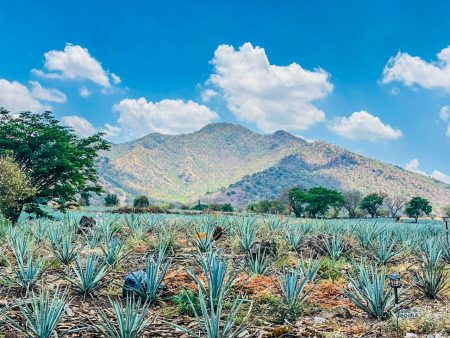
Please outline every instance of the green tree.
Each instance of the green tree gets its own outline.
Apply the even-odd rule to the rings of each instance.
[[[116,194],[107,194],[104,198],[104,202],[105,206],[110,207],[116,206],[120,203],[119,202],[118,198]]]
[[[405,210],[407,215],[414,218],[416,223],[417,223],[419,217],[424,214],[429,215],[432,211],[432,207],[427,199],[426,199],[419,197],[413,197],[409,202]]]
[[[448,205],[444,207],[443,210],[445,216],[450,217],[450,205]]]
[[[90,193],[88,192],[82,192],[80,195],[80,197],[79,204],[83,206],[90,206]]]
[[[141,196],[136,197],[133,204],[135,208],[145,208],[149,207],[149,199],[145,196],[143,195],[139,195]]]
[[[304,212],[306,203],[307,203],[308,194],[303,189],[299,187],[295,187],[295,188],[290,189],[288,193],[288,198],[289,204],[296,217],[301,217]]]
[[[358,213],[358,209],[361,203],[363,197],[361,192],[354,190],[350,191],[343,192],[343,196],[345,200],[344,207],[348,212],[350,218],[356,218]]]
[[[384,198],[378,194],[374,193],[368,195],[363,198],[360,205],[361,209],[366,210],[371,216],[373,218],[377,216],[379,208],[382,206]]]
[[[15,215],[14,212],[23,201],[35,195],[36,191],[32,186],[30,179],[19,164],[15,162],[13,158],[8,156],[0,157],[0,212],[6,217],[10,219],[17,219],[19,215]]]
[[[306,210],[311,217],[324,216],[328,211],[331,208],[339,209],[345,204],[345,200],[341,193],[337,191],[323,187],[315,187],[308,190],[307,197],[306,199],[308,203]]]
[[[286,203],[280,200],[263,200],[256,203],[249,204],[247,207],[247,210],[253,212],[258,213],[262,213],[277,214],[284,213],[286,210]]]
[[[47,214],[40,207],[51,203],[59,210],[63,211],[69,207],[76,204],[76,196],[84,192],[100,193],[102,188],[98,181],[98,175],[96,165],[99,150],[109,150],[111,144],[103,139],[103,133],[97,133],[86,138],[79,138],[71,128],[62,125],[56,120],[51,112],[46,112],[39,114],[24,111],[17,116],[0,107],[0,155],[12,152],[16,161],[24,167],[31,180],[31,185],[37,190],[34,195],[22,200],[9,211],[10,219],[15,223],[22,210],[33,213],[39,217]]]

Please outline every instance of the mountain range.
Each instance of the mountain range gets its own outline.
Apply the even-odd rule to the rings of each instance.
[[[206,202],[224,203],[228,202],[238,207],[243,207],[250,203],[263,199],[275,199],[286,189],[298,185],[308,188],[315,186],[324,186],[342,191],[349,190],[358,190],[364,193],[383,192],[391,196],[401,196],[407,198],[414,196],[421,196],[430,200],[436,210],[450,204],[450,186],[427,176],[409,171],[397,166],[359,155],[332,144],[321,141],[310,142],[284,131],[278,131],[272,134],[259,134],[237,124],[225,123],[212,123],[193,133],[178,135],[165,135],[156,133],[125,143],[113,145],[110,151],[102,153],[99,162],[100,177],[106,191],[113,192],[130,201],[137,195],[145,194],[155,201],[187,203]]]

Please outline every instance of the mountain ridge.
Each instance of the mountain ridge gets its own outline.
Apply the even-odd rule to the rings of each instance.
[[[450,203],[450,186],[426,176],[408,171],[400,167],[360,155],[324,141],[316,141],[310,142],[282,130],[269,134],[259,134],[238,124],[221,122],[207,125],[199,130],[188,134],[168,135],[153,133],[125,143],[113,145],[110,151],[102,153],[99,163],[100,178],[107,191],[116,192],[131,200],[138,194],[145,194],[156,201],[193,203],[199,199],[211,202],[230,202],[240,207],[260,199],[273,198],[282,190],[298,184],[307,187],[321,185],[340,190],[356,189],[366,193],[386,190],[387,193],[408,197],[419,195],[430,199],[435,207],[440,208]]]

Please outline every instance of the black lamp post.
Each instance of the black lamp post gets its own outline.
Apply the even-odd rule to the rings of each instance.
[[[446,233],[447,245],[450,245],[449,240],[449,234],[448,225],[449,217],[447,216],[445,216],[442,218],[445,224],[446,229]]]
[[[395,305],[398,305],[399,303],[398,290],[401,286],[401,282],[400,284],[401,279],[401,275],[398,273],[393,273],[387,276],[389,279],[390,283],[390,287],[394,289]]]

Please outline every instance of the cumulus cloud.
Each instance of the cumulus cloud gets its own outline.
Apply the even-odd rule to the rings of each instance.
[[[440,119],[446,123],[447,123],[447,130],[446,135],[449,136],[450,136],[450,106],[446,105],[442,107],[441,108],[439,113]]]
[[[450,184],[450,176],[443,173],[439,171],[436,170],[435,169],[431,175],[431,177],[432,177],[436,179],[445,183]]]
[[[86,48],[68,43],[65,47],[63,51],[57,50],[53,50],[45,53],[44,56],[45,60],[44,65],[45,70],[32,69],[32,72],[36,75],[44,78],[70,80],[88,80],[105,88],[111,87],[110,79],[106,70],[104,70],[100,62],[93,57]],[[111,79],[115,84],[120,83],[120,79],[116,74],[112,73],[111,75]]]
[[[416,158],[414,159],[412,159],[406,163],[404,167],[406,170],[426,175],[426,173],[420,170],[420,161]]]
[[[85,87],[81,87],[79,90],[79,95],[84,98],[86,98],[90,96],[91,95],[91,91],[87,88]]]
[[[259,47],[253,47],[251,43],[246,43],[237,50],[231,45],[220,45],[216,50],[211,62],[215,69],[206,84],[211,85],[220,90],[231,112],[241,120],[255,123],[262,131],[271,132],[278,129],[297,130],[305,130],[317,123],[325,120],[325,113],[314,105],[313,101],[326,97],[333,90],[333,85],[329,82],[330,74],[319,68],[312,71],[306,70],[296,63],[285,66],[271,65],[264,49]]]
[[[70,116],[65,116],[61,118],[61,122],[65,125],[72,128],[78,136],[83,137],[87,137],[99,132],[105,133],[107,138],[114,138],[120,132],[120,128],[116,126],[109,124],[105,124],[103,128],[98,128],[91,124],[86,118],[76,115],[68,115]]]
[[[337,134],[345,138],[353,140],[366,140],[370,141],[387,140],[394,140],[400,138],[402,134],[401,130],[395,129],[389,125],[385,124],[377,117],[365,111],[358,111],[360,112],[355,112],[349,117],[342,117],[340,118],[330,125],[330,129]]]
[[[66,116],[62,117],[61,122],[66,125],[74,129],[75,132],[81,137],[86,137],[94,134],[98,131],[97,130],[88,120],[82,117],[75,115],[69,115],[71,116]]]
[[[41,100],[49,102],[64,103],[67,101],[67,97],[64,93],[57,89],[46,88],[42,86],[39,82],[35,81],[30,81],[32,88],[31,92],[32,96],[39,100]]]
[[[429,176],[435,179],[445,183],[450,184],[450,176],[444,173],[437,170],[434,170],[431,175],[428,175],[427,173],[420,169],[420,161],[417,159],[412,159],[405,164],[404,168],[407,170],[427,176]]]
[[[46,88],[36,81],[30,81],[31,86],[31,90],[23,84],[17,81],[9,81],[4,79],[0,79],[0,106],[14,113],[24,111],[41,112],[45,110],[51,110],[53,107],[41,101],[50,102],[63,103],[67,101],[66,95],[57,89]]]
[[[428,62],[417,56],[412,56],[407,53],[398,52],[396,56],[390,58],[384,69],[383,74],[382,83],[387,83],[397,81],[402,82],[407,86],[412,86],[417,85],[427,89],[439,88],[447,91],[450,90],[450,46],[449,46],[438,52],[436,61]]]
[[[167,134],[176,134],[189,132],[200,129],[206,124],[218,119],[217,113],[211,110],[206,106],[191,101],[173,100],[168,99],[157,102],[148,101],[144,98],[138,99],[125,99],[114,105],[112,110],[119,113],[118,124],[125,138],[134,138],[141,137],[152,132],[157,132]]]
[[[212,99],[211,98],[218,96],[220,94],[216,91],[211,89],[206,89],[201,92],[201,98],[203,102],[208,102]]]

